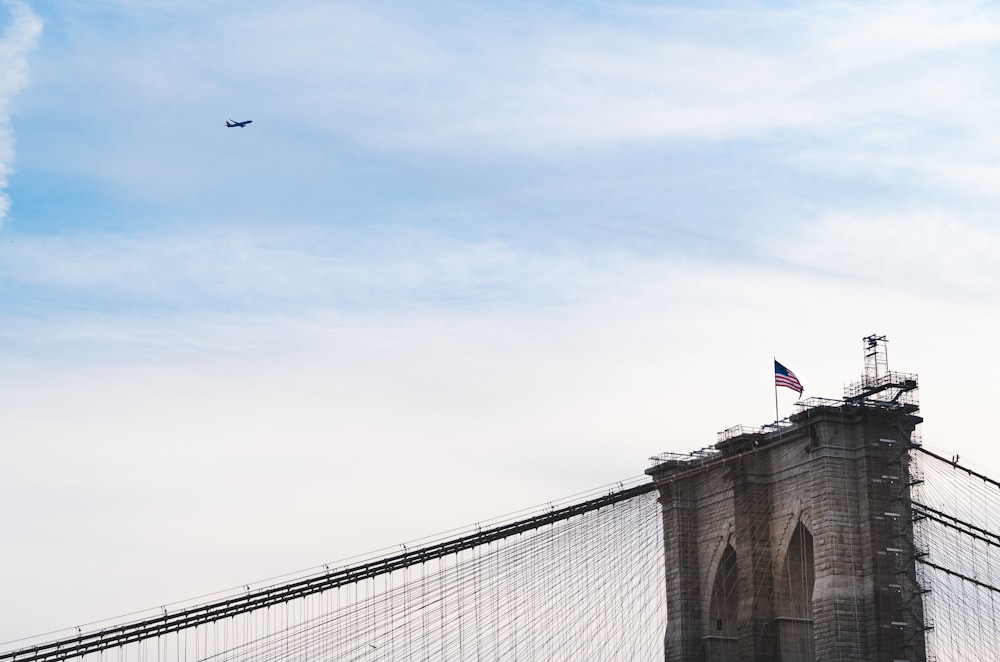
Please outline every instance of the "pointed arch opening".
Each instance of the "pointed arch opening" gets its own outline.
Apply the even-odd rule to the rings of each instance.
[[[737,652],[738,634],[737,623],[739,599],[737,555],[732,545],[727,544],[717,567],[713,584],[709,609],[709,620],[706,637],[707,649],[707,659],[714,662],[734,659]]]
[[[776,606],[782,662],[810,662],[815,659],[815,646],[813,638],[813,596],[815,581],[815,570],[813,548],[813,537],[807,528],[800,521],[793,533],[786,551],[784,564],[779,578],[778,597]]]

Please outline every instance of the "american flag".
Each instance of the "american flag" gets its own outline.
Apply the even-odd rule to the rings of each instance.
[[[800,395],[804,392],[804,388],[793,372],[788,369],[776,360],[774,360],[775,380],[776,386],[781,386],[786,387],[795,391]]]

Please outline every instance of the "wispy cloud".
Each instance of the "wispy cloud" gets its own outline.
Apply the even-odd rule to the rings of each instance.
[[[89,118],[90,144],[77,138],[59,141],[65,168],[101,178],[110,189],[170,204],[176,199],[204,200],[220,192],[219,175],[248,184],[241,198],[287,190],[290,205],[315,193],[320,204],[354,184],[354,173],[385,166],[373,159],[403,154],[420,168],[452,159],[455,178],[462,178],[468,164],[581,163],[642,149],[647,160],[643,196],[671,183],[661,180],[675,173],[678,146],[692,151],[732,144],[753,172],[721,173],[722,183],[747,180],[766,167],[781,177],[812,176],[926,194],[933,189],[973,207],[982,195],[995,202],[992,155],[1000,145],[994,118],[1000,111],[991,54],[1000,42],[1000,10],[980,3],[822,3],[807,7],[674,7],[614,5],[595,17],[553,5],[527,12],[523,5],[491,10],[432,5],[411,16],[403,4],[353,6],[302,1],[278,8],[250,5],[235,11],[199,8],[197,25],[179,18],[193,10],[188,3],[159,2],[157,13],[128,12],[129,28],[110,40],[101,32],[75,32],[61,55],[73,61],[79,115]],[[249,112],[258,119],[251,148],[213,130],[228,113]],[[609,182],[578,168],[564,177],[579,182],[584,198]],[[383,174],[390,183],[416,174],[396,171]],[[551,186],[550,171],[537,170],[543,188]],[[841,209],[858,201],[854,197],[834,203]],[[260,163],[273,165],[261,178]]]
[[[42,21],[25,3],[18,0],[5,0],[0,6],[0,20],[5,12],[7,24],[0,33],[0,225],[9,211],[10,201],[5,192],[14,162],[14,136],[11,124],[12,104],[14,98],[28,83],[28,57],[40,37],[42,30]]]
[[[948,421],[949,437],[994,452],[976,431],[989,425],[991,388],[978,380],[999,370],[990,298],[1000,282],[997,179],[1000,12],[989,3],[743,3],[561,2],[527,3],[412,2],[63,0],[34,5],[45,18],[45,45],[32,59],[32,84],[18,100],[19,173],[13,181],[17,217],[0,246],[2,410],[14,459],[0,468],[0,485],[18,497],[21,552],[1,565],[60,583],[60,596],[107,593],[49,557],[59,544],[35,533],[59,519],[99,558],[86,559],[91,579],[119,571],[92,532],[123,525],[149,541],[181,527],[204,541],[191,565],[273,545],[284,525],[304,558],[259,560],[210,575],[160,573],[149,595],[127,597],[125,580],[113,611],[169,597],[321,561],[312,555],[352,553],[541,500],[637,472],[647,454],[706,445],[729,424],[760,424],[775,412],[769,359],[775,353],[803,379],[810,395],[836,396],[861,363],[858,339],[875,331],[893,338],[893,368],[922,372],[929,420]],[[6,128],[41,24],[22,2],[14,2],[0,55],[0,108]],[[414,496],[405,507],[445,518],[400,517],[398,500],[333,517],[347,536],[308,525],[372,481]],[[38,608],[15,635],[109,612],[90,603],[59,615],[43,590],[7,581]],[[166,568],[192,551],[183,539],[144,548]],[[174,511],[145,521],[121,510],[153,503]],[[364,532],[372,521],[403,521],[414,529]],[[256,122],[242,132],[221,126],[230,114]],[[0,140],[0,165],[10,172],[10,130]],[[282,498],[245,488],[256,482],[281,485]],[[299,522],[279,510],[295,494]]]
[[[974,306],[979,301],[990,298],[1000,284],[1000,239],[988,219],[943,208],[921,208],[915,205],[903,205],[898,209],[872,213],[850,212],[831,213],[817,219],[780,244],[780,255],[800,269],[826,273],[834,279],[854,280],[859,288],[896,284],[920,292],[931,301],[959,300]]]
[[[79,108],[88,130],[59,143],[60,167],[102,180],[104,190],[149,201],[121,236],[93,231],[23,240],[6,261],[6,276],[30,292],[59,292],[93,304],[195,310],[208,305],[326,306],[338,309],[372,301],[385,308],[411,301],[574,301],[581,295],[589,261],[598,253],[603,275],[642,252],[654,259],[690,254],[695,235],[706,236],[705,264],[721,258],[753,261],[780,247],[789,267],[849,277],[881,259],[919,271],[936,287],[975,295],[1000,280],[1000,267],[989,256],[997,234],[985,221],[999,208],[992,155],[1000,145],[993,117],[1000,111],[991,54],[1000,41],[1000,11],[980,3],[822,3],[804,8],[680,7],[616,4],[594,17],[560,6],[463,9],[431,3],[426,12],[409,14],[405,3],[373,6],[299,1],[280,7],[249,5],[236,12],[187,2],[158,2],[155,11],[116,14],[128,27],[109,39],[102,21],[80,22],[55,54],[75,70],[64,84],[96,89]],[[254,107],[254,130],[235,134],[219,130],[224,105]],[[142,225],[172,204],[187,205],[185,227],[174,233]],[[457,239],[446,217],[473,218],[468,235]],[[267,221],[247,231],[251,206]],[[128,10],[128,3],[104,2],[99,7]],[[76,3],[81,17],[95,5]],[[196,24],[182,18],[197,10]]]
[[[557,148],[594,147],[648,140],[722,140],[790,130],[823,133],[852,130],[875,121],[907,119],[933,127],[964,119],[993,106],[992,92],[978,85],[992,69],[986,54],[1000,42],[1000,11],[975,3],[827,3],[805,9],[678,8],[657,10],[620,7],[602,14],[600,22],[562,10],[526,13],[517,8],[430,15],[423,21],[388,10],[305,7],[292,11],[252,13],[221,24],[216,63],[243,61],[242,78],[297,91],[277,102],[315,111],[315,120],[333,131],[346,116],[367,117],[368,137],[392,145],[454,151],[493,149],[545,153]],[[283,35],[297,33],[301,40],[289,45]],[[244,46],[250,40],[259,46],[250,53]],[[764,10],[769,21],[753,20]]]

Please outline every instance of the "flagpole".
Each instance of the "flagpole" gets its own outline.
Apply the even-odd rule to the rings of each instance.
[[[778,406],[777,380],[773,379],[774,384],[775,402],[775,415],[776,413],[775,425],[776,431],[780,425],[778,425],[780,418]],[[773,357],[773,361],[776,365],[776,357]]]

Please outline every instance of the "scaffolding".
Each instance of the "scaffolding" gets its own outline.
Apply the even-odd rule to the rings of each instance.
[[[719,432],[717,436],[717,445],[734,446],[733,440],[739,439],[761,443],[795,426],[795,421],[808,411],[823,408],[841,408],[845,406],[856,406],[896,410],[904,414],[914,413],[919,409],[918,380],[915,374],[889,371],[887,355],[887,338],[881,335],[870,335],[863,339],[865,368],[861,380],[845,385],[843,399],[812,397],[796,403],[792,416],[756,427],[736,425]]]

